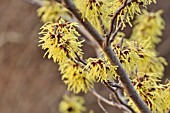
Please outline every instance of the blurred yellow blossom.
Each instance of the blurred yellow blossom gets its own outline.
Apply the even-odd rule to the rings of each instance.
[[[71,18],[68,13],[69,11],[60,4],[54,1],[50,1],[44,0],[45,1],[41,1],[43,2],[43,6],[41,7],[37,10],[38,16],[40,16],[42,21],[45,23],[48,22],[54,22],[60,17],[61,17],[66,20],[72,19]]]
[[[117,75],[115,70],[117,69],[117,66],[113,66],[109,64],[101,58],[89,58],[87,61],[87,65],[85,67],[86,70],[90,70],[89,71],[88,75],[96,81],[101,81],[99,82],[107,81],[107,80],[115,78]]]
[[[64,95],[63,98],[64,99],[60,102],[59,107],[59,111],[62,113],[81,113],[87,109],[84,107],[84,101],[83,97],[79,96],[72,96],[74,95],[70,96]]]
[[[133,29],[132,35],[130,39],[133,40],[139,41],[139,42],[143,40],[145,40],[149,38],[150,38],[150,43],[152,48],[155,49],[155,44],[157,44],[162,40],[158,37],[162,35],[162,31],[164,28],[165,23],[161,16],[162,12],[161,10],[158,11],[154,13],[155,12],[147,12],[146,10],[142,10],[143,14],[137,17],[137,18],[134,23],[135,25]]]

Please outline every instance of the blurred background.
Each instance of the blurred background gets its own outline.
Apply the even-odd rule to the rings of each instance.
[[[51,60],[41,58],[45,52],[38,47],[38,35],[39,29],[42,25],[39,17],[38,19],[36,12],[38,5],[30,3],[29,0],[0,0],[0,113],[59,113],[58,108],[59,101],[61,100],[64,93],[65,93],[66,87],[61,80],[60,75],[58,71],[58,66]],[[169,33],[170,25],[170,4],[169,0],[157,0],[157,5],[154,4],[148,8],[151,11],[156,11],[160,9],[164,10],[163,17],[166,22],[166,28],[163,32],[162,41],[157,48],[161,56],[164,56],[170,65],[170,37]],[[96,113],[102,113],[102,110],[97,106],[96,98],[89,93],[87,93],[86,97],[86,104],[89,109],[95,109]],[[94,50],[92,50],[90,46],[86,44],[83,48],[87,54],[86,53],[85,59],[89,56],[96,57]],[[165,76],[163,80],[170,78],[170,67],[167,65],[165,72]],[[110,107],[109,111],[116,113],[117,110]],[[105,94],[105,92],[101,87],[97,89],[101,91],[99,92]]]

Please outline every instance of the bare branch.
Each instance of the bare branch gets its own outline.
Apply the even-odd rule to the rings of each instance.
[[[111,43],[113,42],[115,37],[122,26],[123,22],[124,21],[125,21],[127,13],[124,15],[124,17],[123,21],[120,22],[118,27],[114,32],[110,40],[110,44]]]
[[[109,81],[108,80],[107,84],[112,87],[115,87],[119,89],[124,90],[124,87],[120,85],[115,83],[113,85],[113,82]]]
[[[102,110],[106,113],[109,113],[107,111],[102,105],[100,101],[100,99],[96,99],[98,100],[98,104]]]
[[[98,18],[98,19],[100,23],[102,29],[105,36],[106,38],[107,36],[107,31],[103,23],[101,18],[100,17],[99,15]]]
[[[127,3],[128,0],[124,0],[123,4],[118,8],[120,9],[117,9],[111,20],[110,31],[109,29],[108,35],[106,39],[106,45],[110,44],[109,43],[110,38],[113,31],[114,25],[114,23],[117,17],[123,8],[124,9],[126,7]]]
[[[39,0],[23,0],[30,3],[34,5],[41,6],[43,6],[43,2]]]
[[[77,55],[77,60],[85,65],[87,64],[83,59],[79,57],[77,53],[75,51],[76,57]]]
[[[115,89],[106,82],[103,83],[107,86],[105,87],[107,87],[115,94],[116,98],[120,103],[121,104],[125,106],[130,110],[131,110],[132,113],[136,113],[130,106],[123,102],[123,101],[117,92],[117,90]]]
[[[107,104],[118,108],[129,113],[131,113],[131,111],[124,106],[120,104],[116,103],[115,103],[112,101],[110,101],[105,98],[99,94],[94,90],[91,91],[94,96],[95,96],[100,100],[106,103]]]

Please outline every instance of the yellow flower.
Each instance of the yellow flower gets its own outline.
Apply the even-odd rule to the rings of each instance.
[[[158,57],[155,51],[151,50],[152,47],[150,43],[150,38],[146,39],[148,40],[143,40],[139,42],[135,41],[131,41],[127,39],[124,39],[124,40],[123,44],[121,40],[124,36],[125,37],[124,34],[120,33],[118,33],[114,41],[111,45],[112,48],[116,55],[119,59],[123,66],[126,70],[129,76],[134,76],[135,72],[138,71],[148,73],[156,73],[160,75],[160,77],[162,77],[164,73],[164,65],[168,65],[167,64],[166,60],[162,57]]]
[[[124,38],[124,34],[120,33],[118,33],[114,41],[111,45],[111,47],[118,58],[127,72],[130,77],[132,72],[133,74],[134,70],[135,72],[136,66],[138,63],[140,59],[138,55],[135,50],[135,48],[130,47],[135,44],[133,43],[135,42],[129,42],[129,40],[125,39],[123,39],[124,41],[122,44],[122,38]],[[131,44],[126,44],[129,43]]]
[[[83,18],[87,18],[94,27],[102,34],[103,34],[103,33],[100,23],[99,18],[99,16],[102,21],[103,24],[107,29],[109,26],[108,22],[110,17],[108,15],[109,8],[110,4],[108,3],[111,3],[107,0],[74,0],[74,4],[75,3],[77,8],[79,9],[82,14],[82,18],[85,19]]]
[[[63,98],[64,99],[60,102],[59,107],[59,111],[62,113],[81,113],[87,109],[82,105],[84,104],[84,100],[83,97],[79,96],[70,96],[70,97],[66,95],[64,95]]]
[[[136,21],[134,22],[135,26],[133,29],[133,34],[132,32],[131,40],[135,40],[140,42],[141,40],[145,40],[149,38],[150,38],[150,43],[152,47],[152,49],[155,49],[155,44],[157,44],[162,40],[158,37],[162,35],[162,31],[164,28],[165,23],[163,19],[162,19],[160,15],[162,14],[162,11],[161,10],[154,13],[155,12],[150,12],[152,13],[145,11],[147,10],[143,10],[143,14],[137,17]]]
[[[47,50],[44,56],[48,54],[48,59],[53,58],[54,62],[59,61],[57,62],[61,62],[69,58],[70,59],[75,59],[76,55],[82,56],[82,50],[81,48],[82,44],[80,44],[84,41],[78,41],[78,36],[80,36],[80,34],[76,31],[75,26],[77,26],[77,23],[73,22],[66,22],[62,19],[60,17],[57,23],[48,23],[44,24],[41,28],[41,32],[39,34],[43,36],[41,38],[40,36],[39,46],[42,46],[42,49]]]
[[[60,4],[54,1],[50,2],[52,1],[43,1],[43,3],[44,5],[40,7],[37,11],[39,17],[41,17],[41,19],[44,23],[49,22],[55,22],[60,16],[64,19],[69,20],[71,18],[68,13],[68,10],[65,8]]]
[[[160,82],[159,74],[158,76],[156,73],[141,73],[143,72],[136,74],[136,78],[132,80],[132,82],[138,92],[139,93],[141,97],[147,105],[152,111],[154,113],[166,113],[170,107],[170,82],[164,85],[160,83],[158,85],[158,82]],[[129,103],[135,110],[139,112],[136,107],[132,101],[131,99],[129,102]]]
[[[94,80],[89,76],[88,72],[81,67],[80,64],[78,64],[70,60],[66,60],[65,62],[60,63],[60,65],[59,70],[60,70],[62,75],[62,79],[64,82],[64,83],[68,85],[68,90],[73,91],[74,93],[85,92],[85,93],[93,88],[94,84]]]
[[[127,26],[126,25],[125,23],[127,22],[131,27],[132,25],[130,21],[131,20],[134,18],[135,14],[138,15],[141,13],[140,6],[143,5],[141,6],[145,7],[153,2],[155,3],[157,1],[153,0],[140,0],[136,1],[133,1],[122,9],[119,13],[117,17],[116,26],[117,29],[118,25],[118,24],[121,20],[122,24],[122,29]],[[116,13],[117,11],[122,5],[124,1],[125,0],[114,0],[111,2],[109,3],[112,4],[109,11],[110,11],[110,14],[108,15],[112,15]],[[125,15],[126,13],[126,17],[124,17]],[[128,0],[127,3],[129,2]]]
[[[89,70],[89,73],[88,73],[90,77],[94,79],[95,81],[99,81],[101,82],[106,81],[110,79],[114,79],[117,75],[115,70],[117,69],[117,66],[113,66],[106,63],[107,62],[100,58],[89,58],[87,61],[87,65],[85,66],[85,70]]]
[[[151,45],[150,42],[151,41],[150,38],[147,40],[143,40],[139,42],[135,42],[134,44],[130,43],[128,44],[131,49],[131,50],[135,51],[138,57],[139,58],[135,60],[136,64],[136,66],[138,69],[138,71],[148,73],[157,73],[161,78],[164,74],[164,65],[168,65],[167,64],[166,60],[162,57],[158,57],[155,51],[151,50],[152,46],[149,45]]]

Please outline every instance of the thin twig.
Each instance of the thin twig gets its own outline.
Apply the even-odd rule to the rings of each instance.
[[[35,5],[41,6],[45,5],[43,3],[43,0],[25,0],[25,1]],[[59,3],[61,3],[63,1],[61,0],[53,0]]]
[[[110,44],[110,42],[112,42],[114,39],[111,39],[112,41],[108,41],[110,40],[112,32],[113,32],[114,27],[114,23],[118,15],[121,11],[122,10],[127,6],[129,6],[131,3],[132,2],[134,1],[135,2],[137,1],[132,0],[128,1],[129,0],[125,0],[123,3],[115,13],[112,18],[111,21],[110,29],[106,36],[107,36],[106,40],[106,44]],[[122,22],[121,22],[118,27],[113,34],[112,38],[114,38],[120,28],[122,24]],[[123,21],[127,18],[126,17],[125,15]]]
[[[98,104],[102,110],[106,113],[109,113],[107,111],[103,106],[100,101],[100,99],[97,99],[98,103]]]
[[[105,98],[99,94],[94,90],[90,91],[92,92],[92,94],[102,101],[109,105],[116,107],[120,109],[129,113],[131,113],[131,111],[124,106],[120,104],[116,103],[115,103],[112,101],[110,101]]]
[[[106,83],[110,85],[109,86],[118,88],[119,89],[124,90],[124,87],[120,85],[115,83],[113,85],[113,82],[109,81]]]
[[[118,27],[114,32],[110,40],[110,44],[111,43],[113,42],[115,37],[120,29],[122,25],[122,23],[121,21]]]
[[[114,41],[115,37],[122,26],[123,22],[124,21],[125,21],[127,14],[126,12],[123,19],[124,20],[120,22],[117,29],[115,30],[110,40],[110,44],[111,43]]]
[[[101,18],[100,17],[99,15],[98,18],[98,19],[102,29],[105,37],[107,37],[107,31],[103,23]]]
[[[43,6],[43,2],[39,0],[23,0],[30,3],[34,5],[41,6]]]
[[[87,64],[83,59],[79,57],[77,53],[75,51],[76,57],[77,55],[77,60],[85,65],[87,65]]]
[[[119,60],[116,56],[114,52],[113,51],[110,46],[104,44],[104,39],[99,33],[91,24],[86,18],[84,19],[80,18],[82,17],[82,15],[78,9],[76,7],[72,0],[64,0],[64,2],[66,6],[72,13],[80,22],[84,27],[91,35],[97,42],[103,50],[108,59],[112,65],[114,65],[118,66],[117,70],[116,71],[119,76],[120,74],[120,79],[122,83],[123,84],[126,91],[127,95],[129,95],[132,100],[135,104],[141,113],[151,113],[151,112],[148,108],[146,104],[141,98],[134,87],[129,77]]]
[[[110,38],[113,31],[114,26],[113,28],[114,24],[114,23],[117,17],[121,11],[122,10],[126,7],[127,3],[128,0],[124,0],[123,4],[118,8],[120,9],[117,9],[112,18],[111,21],[110,29],[107,36],[106,41],[106,45],[110,44],[109,43]]]
[[[123,101],[117,92],[117,90],[115,89],[106,82],[103,83],[107,86],[105,87],[107,87],[115,94],[116,98],[120,103],[121,104],[125,106],[130,110],[131,110],[132,113],[136,113],[130,106],[123,102]]]

